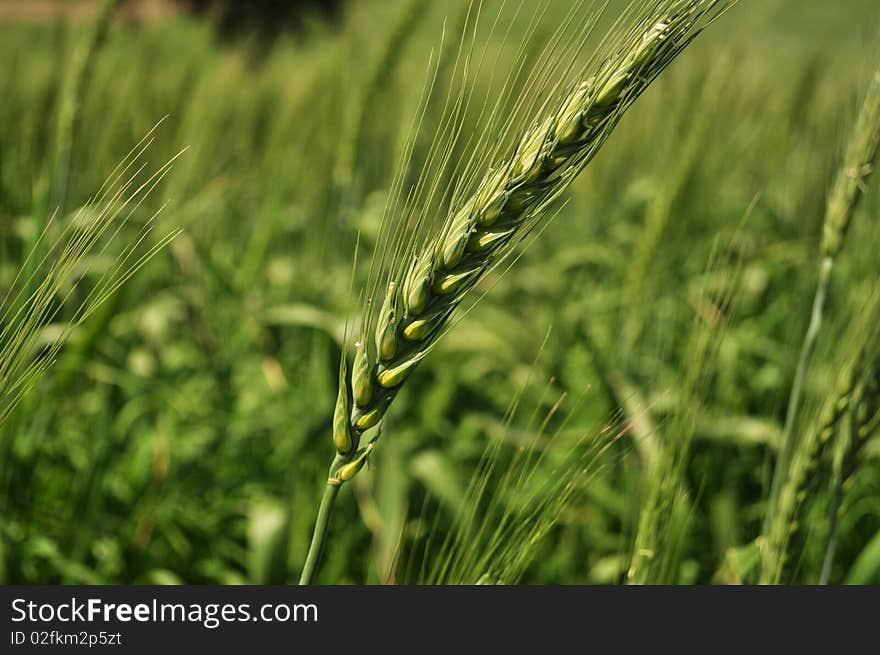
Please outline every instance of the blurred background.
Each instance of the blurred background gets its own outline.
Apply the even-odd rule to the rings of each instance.
[[[61,225],[96,194],[128,152],[163,118],[143,159],[154,169],[186,149],[108,247],[122,247],[162,207],[148,241],[181,227],[182,232],[74,330],[50,370],[0,427],[0,583],[287,583],[299,575],[332,451],[330,428],[345,319],[359,314],[356,290],[364,286],[385,200],[422,88],[430,56],[437,58],[439,89],[450,74],[450,48],[440,35],[460,32],[466,3],[417,0],[317,0],[296,2],[0,0],[0,293],[6,293],[53,212]],[[536,542],[520,580],[531,583],[619,583],[626,577],[652,481],[651,452],[687,441],[679,461],[668,472],[685,508],[673,524],[668,568],[654,582],[749,582],[798,350],[809,317],[825,200],[880,50],[880,6],[873,0],[742,2],[704,33],[640,99],[569,193],[567,202],[508,274],[485,281],[486,294],[411,377],[392,409],[372,466],[342,490],[319,582],[385,583],[422,581],[437,536],[454,533],[488,443],[502,468],[527,447],[538,452],[535,479],[553,480],[571,447],[612,427],[619,438],[593,458]],[[815,424],[853,346],[846,336],[876,285],[880,193],[868,189],[834,280],[829,317],[808,386],[804,426]],[[880,584],[880,444],[874,435],[846,488],[832,580]],[[804,505],[784,581],[815,583],[827,540],[830,485],[819,473],[812,501]],[[503,77],[531,17],[508,11],[486,42]],[[501,513],[531,521],[517,504],[522,489],[499,486]],[[87,260],[74,297],[86,295],[102,269],[100,260]],[[560,21],[571,3],[551,2],[544,20],[548,30]],[[65,299],[47,331],[71,319],[73,300]],[[599,32],[623,11],[624,2],[611,2]],[[476,95],[492,88],[488,74],[474,78]],[[425,123],[438,123],[442,106],[429,106]]]

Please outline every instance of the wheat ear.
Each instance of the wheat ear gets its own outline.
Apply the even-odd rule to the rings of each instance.
[[[781,492],[776,510],[778,519],[774,527],[774,531],[767,536],[767,542],[770,552],[778,553],[778,560],[768,577],[763,578],[765,582],[777,581],[789,563],[788,542],[800,534],[803,526],[802,519],[812,495],[823,483],[828,481],[827,470],[833,467],[833,463],[829,466],[828,461],[835,439],[845,424],[855,401],[860,368],[858,358],[856,363],[840,382],[836,393],[829,401],[822,412],[817,430],[807,435],[801,457],[793,459],[789,474],[790,479]]]
[[[67,200],[68,182],[70,174],[72,149],[82,108],[83,98],[88,85],[97,52],[109,29],[115,11],[121,3],[121,0],[103,0],[82,42],[77,44],[71,55],[68,71],[60,96],[54,140],[54,154],[51,203],[64,209]]]
[[[333,439],[337,455],[330,469],[328,485],[336,488],[356,475],[366,463],[376,443],[376,435],[363,447],[359,445],[363,434],[380,423],[405,380],[436,343],[465,294],[512,249],[591,160],[622,117],[623,113],[711,20],[732,3],[728,0],[661,0],[644,13],[633,39],[614,49],[593,74],[569,90],[557,106],[557,110],[532,124],[510,156],[487,172],[474,192],[449,212],[438,235],[414,255],[401,281],[390,281],[378,314],[371,318],[369,308],[351,371],[350,384],[341,384],[333,420]],[[311,582],[327,528],[318,523],[300,583]],[[323,499],[332,504],[336,493],[326,493]],[[322,507],[319,516],[329,517]]]
[[[863,358],[868,360],[859,387],[850,394],[852,400],[850,409],[851,415],[849,430],[845,435],[839,467],[835,467],[833,478],[831,507],[829,509],[829,533],[818,584],[825,584],[829,583],[836,548],[838,519],[845,492],[845,486],[856,470],[860,454],[868,439],[880,426],[880,350],[875,345],[873,358],[868,351],[863,353]]]

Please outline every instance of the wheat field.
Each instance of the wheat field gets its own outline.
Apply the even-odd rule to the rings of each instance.
[[[361,0],[322,11],[304,7],[278,30],[186,11],[171,2],[82,2],[73,12],[25,11],[15,0],[0,3],[0,408],[0,583],[246,584],[702,584],[880,584],[880,180],[872,176],[880,140],[880,8],[871,0],[638,0],[631,2]],[[306,562],[320,506],[318,551]]]

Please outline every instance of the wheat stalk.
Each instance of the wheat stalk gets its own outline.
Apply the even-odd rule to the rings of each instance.
[[[49,232],[56,220],[50,220],[9,287],[0,299],[0,426],[55,361],[62,348],[69,340],[74,329],[81,325],[134,274],[177,236],[180,230],[174,230],[150,244],[149,240],[157,217],[162,208],[150,215],[135,237],[127,241],[80,301],[76,296],[86,290],[80,278],[89,257],[111,253],[110,247],[145,200],[171,170],[177,155],[153,172],[148,169],[143,155],[154,141],[158,123],[126,156],[109,177],[95,197],[69,217],[57,221],[64,223],[59,236],[50,239]],[[71,316],[45,344],[40,341],[45,327],[60,318],[63,308],[73,304]]]
[[[828,198],[823,228],[819,277],[812,305],[810,320],[801,348],[785,416],[780,453],[774,471],[763,529],[764,536],[770,535],[777,512],[783,485],[789,475],[796,444],[796,424],[804,392],[804,385],[821,328],[834,265],[843,247],[854,213],[864,191],[866,181],[874,169],[880,150],[880,68],[873,76],[845,152],[844,160]],[[764,566],[775,567],[766,557]]]
[[[661,0],[637,15],[635,29],[614,47],[593,73],[570,87],[558,102],[556,110],[533,123],[509,155],[487,171],[473,193],[457,203],[447,215],[439,232],[420,249],[413,249],[399,279],[390,279],[378,314],[368,302],[348,385],[342,379],[333,420],[333,439],[337,454],[329,472],[328,487],[337,488],[362,470],[376,444],[378,433],[364,446],[359,443],[366,432],[379,425],[406,379],[434,346],[466,293],[509,253],[596,154],[628,108],[652,82],[720,12],[732,4],[730,0]],[[320,555],[329,514],[323,507],[335,499],[335,491],[326,491],[315,533],[300,583],[310,583]]]

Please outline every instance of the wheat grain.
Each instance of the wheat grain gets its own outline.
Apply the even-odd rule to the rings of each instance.
[[[569,86],[559,98],[555,110],[532,122],[511,152],[483,174],[473,191],[452,203],[439,231],[419,247],[414,237],[402,238],[390,249],[399,277],[389,277],[379,312],[368,299],[349,383],[339,394],[334,416],[333,439],[337,452],[329,471],[328,486],[338,487],[357,473],[365,464],[375,446],[378,434],[361,448],[361,437],[380,423],[404,382],[437,342],[464,296],[526,236],[573,180],[593,158],[630,106],[711,21],[736,0],[658,0],[635,14],[635,26],[614,43],[594,71]],[[329,513],[324,503],[334,503],[335,494],[325,494],[300,582],[307,585],[314,575],[323,545]],[[433,197],[439,183],[422,177],[416,188]],[[460,96],[452,104],[454,114],[465,100]],[[482,135],[484,142],[497,136],[500,144],[504,135]],[[441,160],[452,155],[448,147]],[[349,415],[347,426],[339,417]]]
[[[798,448],[794,450],[788,471],[771,511],[773,518],[761,539],[762,561],[761,582],[775,584],[781,582],[791,557],[791,541],[803,533],[802,524],[807,507],[815,497],[816,490],[823,486],[833,490],[829,517],[831,526],[829,543],[833,545],[836,519],[844,483],[851,473],[853,464],[858,454],[860,440],[855,436],[871,423],[871,398],[872,380],[878,363],[879,343],[873,328],[880,305],[880,297],[875,292],[862,304],[863,314],[854,321],[844,339],[838,357],[841,362],[837,392],[826,399],[818,422],[804,434]],[[827,575],[827,565],[822,578]]]

